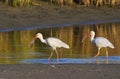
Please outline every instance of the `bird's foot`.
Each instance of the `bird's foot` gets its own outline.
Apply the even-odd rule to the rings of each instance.
[[[92,57],[95,59],[96,59],[97,56]]]
[[[50,59],[48,59],[48,63],[51,64]]]

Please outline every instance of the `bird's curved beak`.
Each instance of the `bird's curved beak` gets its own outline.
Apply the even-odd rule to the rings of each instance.
[[[83,44],[85,40],[90,37],[90,32],[88,33],[83,37],[82,42]]]
[[[37,38],[37,34],[32,40],[30,43],[30,47],[31,49],[34,44],[34,42]]]

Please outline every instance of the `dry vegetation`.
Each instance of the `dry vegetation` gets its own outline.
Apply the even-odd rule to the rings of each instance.
[[[95,6],[100,6],[107,5],[111,5],[111,6],[120,4],[120,0],[0,0],[1,1],[4,3],[6,3],[8,5],[13,6],[17,6],[21,7],[29,5],[38,5],[42,2],[50,2],[52,4],[56,4],[60,6],[67,5],[80,4],[87,6],[92,6],[90,5]]]

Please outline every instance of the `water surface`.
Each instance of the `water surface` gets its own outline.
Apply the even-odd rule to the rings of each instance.
[[[20,64],[25,63],[23,64],[36,63],[48,64],[49,63],[47,60],[50,54],[50,52],[51,48],[48,46],[40,42],[40,41],[38,38],[35,42],[35,44],[31,50],[29,46],[32,39],[35,35],[36,33],[40,32],[42,33],[44,38],[51,37],[55,37],[60,39],[70,45],[70,49],[66,49],[62,48],[58,49],[58,51],[60,55],[60,59],[59,63],[61,64],[70,63],[76,63],[80,64],[80,63],[84,64],[95,63],[106,63],[105,51],[104,47],[101,51],[100,56],[95,59],[93,58],[97,53],[97,47],[93,44],[91,43],[89,39],[83,44],[81,42],[82,38],[91,30],[93,30],[96,32],[96,36],[102,36],[110,40],[112,44],[116,47],[113,49],[108,48],[109,53],[109,57],[107,63],[114,64],[120,64],[120,51],[119,53],[120,45],[120,26],[119,28],[120,24],[118,23],[109,23],[105,24],[95,24],[87,25],[89,24],[83,25],[73,25],[66,27],[64,26],[52,28],[45,28],[29,30],[19,30],[7,32],[0,32],[0,64]],[[51,63],[55,63],[56,61],[56,55],[54,54],[52,59],[51,62]]]

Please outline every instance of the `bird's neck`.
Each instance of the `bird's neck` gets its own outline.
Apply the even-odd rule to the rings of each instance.
[[[39,38],[42,43],[46,43],[45,40],[45,38],[44,40],[42,36],[41,38]]]
[[[95,41],[94,40],[94,36],[91,37],[91,42]]]

